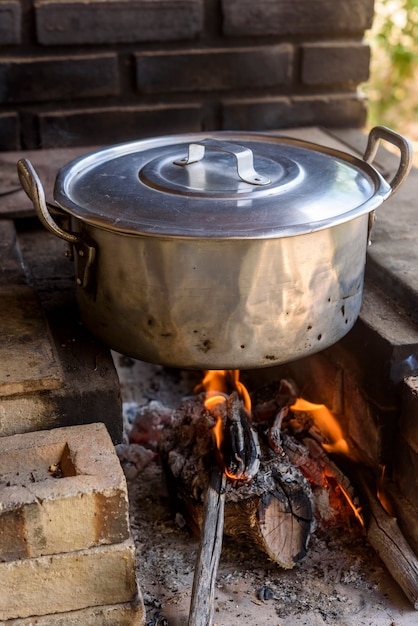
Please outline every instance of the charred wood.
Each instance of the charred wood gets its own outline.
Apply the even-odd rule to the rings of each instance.
[[[277,455],[268,445],[267,438],[260,432],[260,455],[258,472],[247,480],[228,480],[226,484],[224,534],[256,545],[273,560],[284,568],[292,568],[306,553],[308,541],[315,524],[313,512],[311,487],[302,474],[288,459],[285,454]],[[204,406],[202,396],[188,398],[174,414],[170,422],[163,431],[160,442],[160,452],[171,493],[175,495],[176,505],[183,513],[190,527],[199,533],[203,525],[203,502],[209,479],[217,454],[212,434],[214,419]]]

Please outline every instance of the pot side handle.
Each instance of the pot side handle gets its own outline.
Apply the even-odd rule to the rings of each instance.
[[[392,190],[391,194],[395,193],[406,178],[411,168],[412,164],[413,151],[411,143],[407,139],[388,128],[383,126],[376,126],[369,132],[368,141],[364,155],[362,159],[370,165],[375,158],[379,145],[379,140],[384,140],[390,143],[399,149],[400,153],[400,163],[397,172],[389,183]]]
[[[55,235],[69,243],[75,244],[80,242],[80,237],[73,233],[68,232],[59,227],[51,215],[50,209],[54,205],[50,205],[46,202],[44,189],[37,173],[28,159],[22,159],[17,162],[17,167],[19,179],[22,186],[27,195],[32,202],[38,217],[43,225],[51,232]]]

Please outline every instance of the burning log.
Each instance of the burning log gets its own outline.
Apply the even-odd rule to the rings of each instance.
[[[243,464],[241,452],[229,445],[230,454],[223,457],[224,468],[228,471],[234,463],[238,465],[236,478],[229,478],[226,484],[224,530],[227,535],[248,542],[264,551],[270,558],[284,568],[292,568],[306,553],[308,541],[314,525],[312,506],[312,493],[308,482],[286,457],[284,453],[279,455],[270,448],[266,437],[259,433],[260,441],[258,449],[254,442],[253,435],[248,434],[241,440],[243,424],[237,417],[237,407],[235,401],[228,402],[231,422],[226,432],[235,432],[234,439],[256,447],[259,458],[255,459],[249,454]],[[203,502],[211,472],[219,452],[214,442],[213,429],[217,420],[204,404],[205,397],[201,394],[186,400],[174,414],[170,423],[163,431],[160,442],[160,453],[165,469],[170,491],[175,498],[175,506],[181,510],[191,528],[199,534],[203,525],[204,511]],[[219,449],[225,454],[225,446],[220,444]]]

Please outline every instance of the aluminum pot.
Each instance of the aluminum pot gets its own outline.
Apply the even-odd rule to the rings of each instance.
[[[45,227],[72,245],[76,262],[77,300],[82,320],[92,333],[115,350],[141,360],[177,367],[207,369],[263,367],[283,363],[320,351],[339,340],[351,329],[360,311],[370,218],[377,207],[399,187],[410,169],[412,150],[407,140],[382,126],[372,129],[363,159],[297,139],[265,134],[222,132],[161,137],[112,146],[81,157],[63,167],[58,174],[54,191],[55,205],[46,202],[42,185],[31,163],[24,159],[17,164],[20,180]],[[398,147],[401,161],[393,179],[388,183],[372,165],[381,138]]]

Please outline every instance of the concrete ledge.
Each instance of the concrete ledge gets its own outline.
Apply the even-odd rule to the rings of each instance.
[[[129,538],[128,501],[125,478],[108,432],[102,423],[92,424],[21,434],[0,438],[0,559],[5,561],[81,550],[100,545],[119,543]]]

